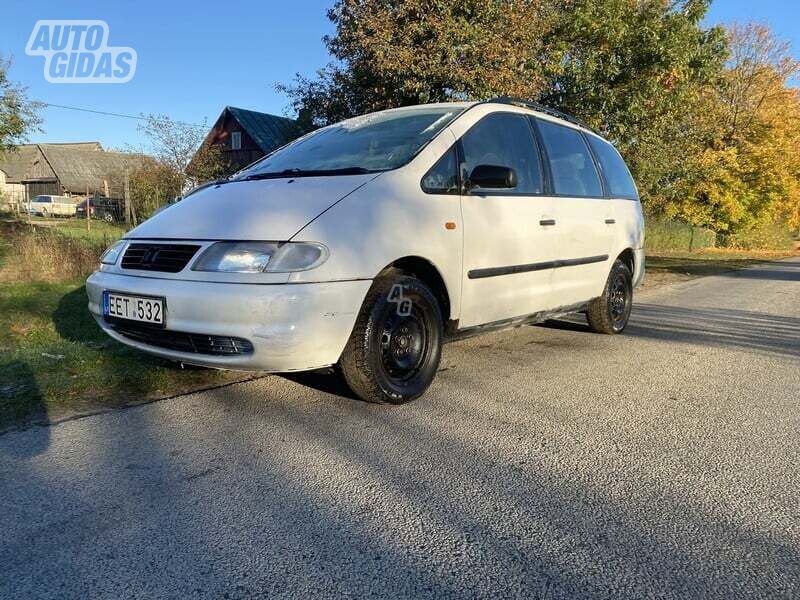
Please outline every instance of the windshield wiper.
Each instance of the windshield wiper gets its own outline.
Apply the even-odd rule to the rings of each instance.
[[[308,177],[323,176],[352,175],[367,174],[375,172],[375,171],[361,167],[343,167],[345,168],[329,169],[307,170],[297,168],[284,170],[276,172],[268,172],[254,173],[241,179],[245,181],[266,179],[292,177]]]

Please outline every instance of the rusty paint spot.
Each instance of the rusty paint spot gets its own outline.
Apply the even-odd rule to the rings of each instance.
[[[454,222],[446,222],[445,224],[445,228],[448,230],[452,230],[456,229],[456,223]]]

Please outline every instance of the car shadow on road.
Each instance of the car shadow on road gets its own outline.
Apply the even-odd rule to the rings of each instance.
[[[330,370],[330,372],[315,371],[279,374],[279,376],[300,385],[306,386],[315,390],[341,398],[351,400],[360,400],[348,386],[341,375]]]
[[[800,357],[800,318],[734,309],[692,308],[636,303],[624,335],[646,338],[663,341],[746,350],[782,357]],[[539,326],[554,329],[585,332],[590,331],[583,315],[576,314],[557,320],[547,321]]]
[[[0,363],[0,371],[10,375],[9,381],[0,381],[0,423],[17,423],[9,429],[23,428],[30,424],[47,423],[48,413],[34,371],[26,361],[15,360],[7,363]],[[26,438],[25,443],[10,446],[0,447],[0,456],[5,454],[7,458],[28,458],[44,452],[49,447],[50,435],[50,427],[35,427]],[[2,433],[4,427],[0,427]]]
[[[744,269],[727,271],[719,274],[721,276],[740,279],[753,279],[783,281],[795,281],[800,282],[800,262],[794,261],[773,261],[769,262],[760,262],[755,266]]]

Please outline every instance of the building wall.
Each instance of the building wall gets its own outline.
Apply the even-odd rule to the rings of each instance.
[[[24,185],[15,183],[8,183],[4,172],[0,169],[0,210],[7,211],[15,211],[25,203],[25,189]]]
[[[219,147],[223,156],[227,163],[231,165],[231,171],[236,171],[248,165],[264,156],[264,152],[260,148],[232,115],[228,114],[221,126],[215,133],[213,144]],[[231,142],[231,133],[235,131],[241,132],[241,148],[238,150],[233,150]]]

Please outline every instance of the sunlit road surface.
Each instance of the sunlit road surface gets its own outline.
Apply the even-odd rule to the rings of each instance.
[[[0,598],[486,597],[567,598],[787,598],[800,596],[800,263],[795,259],[640,293],[631,325],[624,336],[606,337],[589,333],[579,319],[487,335],[447,345],[438,379],[425,398],[399,409],[355,402],[330,376],[273,377],[128,409],[0,436]]]

